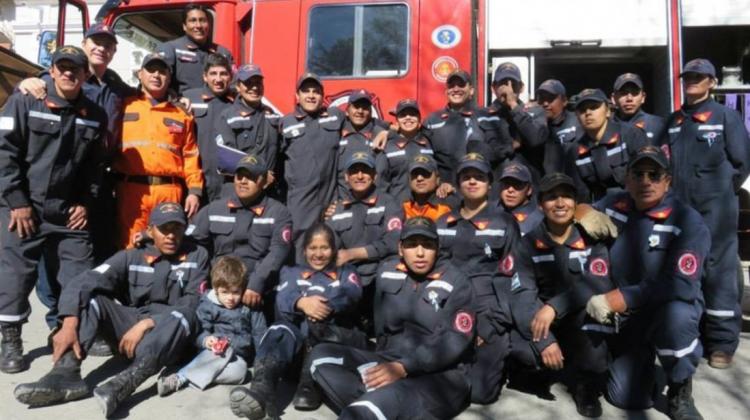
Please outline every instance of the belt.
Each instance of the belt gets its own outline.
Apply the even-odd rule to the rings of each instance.
[[[180,184],[183,180],[181,178],[172,176],[156,176],[136,175],[132,175],[116,174],[116,179],[123,182],[134,183],[148,185]]]

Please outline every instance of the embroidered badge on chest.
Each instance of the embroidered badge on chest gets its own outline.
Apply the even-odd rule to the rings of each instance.
[[[436,313],[437,312],[439,311],[440,307],[438,300],[438,294],[437,292],[433,290],[428,293],[428,298]]]
[[[648,239],[650,247],[653,248],[659,245],[660,243],[660,239],[659,235],[653,234],[651,235],[650,235]]]

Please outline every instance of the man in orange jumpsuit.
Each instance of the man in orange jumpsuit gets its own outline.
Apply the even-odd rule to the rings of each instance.
[[[188,218],[197,212],[204,181],[200,166],[197,144],[193,130],[193,117],[169,96],[170,69],[165,60],[158,54],[149,54],[144,59],[139,74],[141,89],[138,95],[126,100],[124,106],[122,137],[120,150],[113,163],[113,168],[119,181],[116,188],[117,206],[117,221],[120,234],[118,239],[121,247],[129,246],[135,234],[146,229],[150,211],[158,204],[164,202],[183,202]],[[184,198],[184,187],[187,187],[187,197]]]

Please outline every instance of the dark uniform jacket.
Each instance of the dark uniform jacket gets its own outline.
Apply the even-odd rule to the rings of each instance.
[[[376,157],[377,173],[381,184],[387,193],[400,202],[410,199],[409,174],[408,168],[414,157],[420,154],[435,155],[429,139],[426,134],[426,129],[414,137],[408,139],[395,132],[390,131],[384,151]],[[451,182],[451,180],[441,180],[441,182]]]
[[[202,296],[197,311],[197,317],[201,327],[201,331],[196,338],[195,342],[197,347],[203,349],[205,339],[209,336],[228,338],[230,347],[241,357],[246,358],[252,355],[253,346],[257,347],[266,330],[266,322],[262,312],[252,310],[248,307],[240,303],[237,307],[230,309],[222,306],[217,297],[215,290],[211,290]]]
[[[544,215],[539,206],[536,199],[532,197],[527,203],[519,206],[510,211],[511,214],[518,224],[521,236],[525,236],[527,234],[543,221]],[[502,202],[499,200],[498,205],[502,208]]]
[[[548,121],[549,135],[544,150],[544,173],[562,172],[565,167],[565,158],[567,149],[583,136],[584,132],[576,115],[574,112],[563,110],[556,120]]]
[[[70,205],[83,204],[90,208],[93,194],[97,191],[100,178],[99,173],[103,142],[106,137],[107,117],[104,110],[81,93],[76,101],[70,102],[58,96],[51,81],[47,85],[47,97],[41,101],[18,93],[10,97],[0,117],[0,189],[2,197],[1,205],[13,209],[32,205],[37,216],[48,222],[60,225],[66,225]]]
[[[376,281],[375,328],[377,339],[377,352],[388,359],[402,363],[410,376],[417,376],[456,368],[459,364],[470,361],[475,333],[475,315],[472,289],[464,273],[445,260],[438,260],[432,271],[423,277],[417,277],[411,274],[400,258],[395,257],[382,262]]]
[[[638,112],[629,118],[626,118],[619,113],[614,113],[613,120],[615,121],[630,125],[642,130],[651,143],[657,143],[665,133],[666,124],[664,118],[644,112],[641,108]]]
[[[347,118],[342,128],[338,148],[338,158],[337,177],[338,181],[337,196],[342,199],[347,196],[348,186],[345,180],[346,166],[347,162],[354,153],[361,152],[371,153],[372,147],[372,140],[381,132],[387,129],[382,126],[382,122],[373,119],[366,125],[359,130],[356,130]],[[380,179],[375,181],[379,183]]]
[[[78,316],[82,308],[88,305],[90,300],[99,294],[106,295],[129,307],[140,308],[144,316],[156,314],[169,313],[180,318],[186,330],[195,331],[197,324],[196,309],[200,299],[201,284],[209,279],[209,256],[205,249],[199,246],[184,242],[178,253],[172,256],[164,256],[152,245],[141,248],[120,251],[97,267],[82,274],[74,281],[68,282],[61,294],[58,311],[61,318],[67,316]]]
[[[231,197],[215,200],[199,211],[187,232],[198,243],[206,247],[214,258],[226,255],[232,255],[241,259],[245,264],[249,274],[248,288],[262,294],[275,286],[275,276],[291,250],[291,219],[287,208],[279,202],[267,196],[261,197],[257,203],[248,207],[244,206],[233,192]]]
[[[164,43],[157,46],[156,50],[167,62],[171,69],[171,86],[174,91],[181,95],[187,90],[193,88],[198,88],[204,85],[202,77],[206,58],[209,54],[216,53],[220,54],[226,57],[231,64],[233,60],[231,53],[224,47],[220,45],[212,43],[207,43],[207,45],[200,46],[194,42],[187,36],[183,36]]]
[[[519,100],[516,108],[508,109],[496,99],[487,109],[488,114],[498,116],[509,124],[510,137],[520,143],[520,148],[514,151],[514,156],[519,157],[521,162],[525,164],[538,175],[543,171],[543,147],[548,137],[549,132],[544,110],[539,105],[528,105]]]

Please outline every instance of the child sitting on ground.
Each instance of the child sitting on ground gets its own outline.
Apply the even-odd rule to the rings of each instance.
[[[203,350],[190,362],[176,373],[160,377],[157,383],[158,394],[163,397],[168,395],[189,384],[202,390],[211,384],[243,384],[248,368],[248,358],[252,356],[253,348],[257,346],[266,330],[266,322],[262,312],[253,310],[242,304],[242,296],[246,288],[248,280],[246,267],[239,258],[224,255],[216,261],[211,271],[212,290],[204,295],[197,310],[197,316],[203,329],[196,339],[196,345]]]

